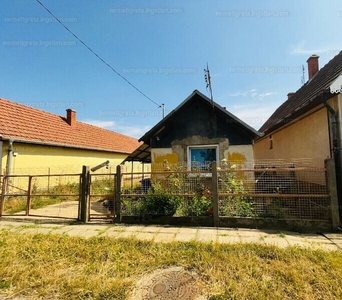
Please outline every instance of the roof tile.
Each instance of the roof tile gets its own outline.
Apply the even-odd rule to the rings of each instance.
[[[5,140],[10,138],[31,143],[44,143],[57,146],[76,148],[92,149],[104,151],[124,153],[130,153],[137,148],[140,144],[137,139],[105,129],[77,121],[75,128],[71,128],[64,117],[33,108],[4,99],[0,99],[0,134]]]

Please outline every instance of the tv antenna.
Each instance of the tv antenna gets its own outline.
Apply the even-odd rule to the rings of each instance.
[[[305,69],[303,64],[302,66],[302,73],[301,82],[303,86],[305,83]]]
[[[207,65],[206,69],[204,69],[204,73],[206,74],[204,76],[205,78],[207,92],[209,88],[210,98],[214,107],[213,97],[211,81],[210,70],[209,72],[208,62]]]
[[[158,107],[162,109],[162,118],[164,118],[165,114],[165,104],[163,103]]]

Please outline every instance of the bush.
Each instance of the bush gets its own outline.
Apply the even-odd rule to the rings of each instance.
[[[182,201],[182,202],[179,209],[178,214],[188,216],[203,216],[211,214],[212,204],[212,200],[211,193],[210,189],[203,184],[199,179],[198,182],[196,190],[196,194],[187,201]]]
[[[227,163],[223,161],[222,167],[225,171],[220,173],[220,180],[219,185],[221,191],[226,193],[237,194],[237,196],[233,196],[225,197],[220,200],[220,214],[226,216],[249,217],[255,216],[254,207],[251,197],[242,196],[247,193],[246,192],[242,181],[237,179],[237,173],[235,170],[236,166],[234,165],[229,167]]]
[[[179,197],[172,196],[164,190],[160,183],[154,183],[151,189],[149,189],[148,194],[143,204],[142,203],[142,208],[143,212],[148,213],[159,215],[165,215],[170,216],[174,215],[179,205],[180,201]]]

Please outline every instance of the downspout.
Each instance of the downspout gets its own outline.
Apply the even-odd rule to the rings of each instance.
[[[8,141],[8,153],[7,160],[6,171],[6,175],[11,175],[12,164],[13,150],[13,144],[14,140],[10,139]],[[8,179],[7,182],[6,191],[8,191],[8,187],[9,181]]]
[[[330,153],[331,157],[334,157],[336,153],[338,146],[337,141],[338,143],[338,128],[337,115],[334,109],[327,103],[328,98],[328,94],[331,92],[328,90],[324,90],[323,93],[323,103],[324,105],[327,109],[331,116],[332,122],[332,140],[333,138],[332,144],[329,136],[330,144]],[[329,125],[328,128],[330,127]]]
[[[339,153],[338,136],[338,126],[337,115],[335,111],[327,102],[328,98],[328,94],[330,93],[330,90],[324,90],[323,93],[323,103],[324,105],[327,109],[331,116],[332,120],[332,137],[333,141],[330,140],[330,151],[335,164],[335,170],[337,185],[337,193],[338,197],[340,221],[342,218],[342,188],[340,184],[338,184],[342,181],[341,160]]]
[[[3,141],[0,140],[0,177],[2,174],[2,170],[3,172],[2,167],[2,159],[3,155],[2,157],[3,147]],[[1,136],[0,138],[1,140]]]

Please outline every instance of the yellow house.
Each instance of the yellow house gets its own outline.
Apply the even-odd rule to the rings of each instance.
[[[115,173],[115,166],[121,163],[140,143],[134,138],[84,123],[77,121],[75,111],[68,109],[65,116],[60,116],[0,98],[0,174],[14,175],[25,174],[60,174],[81,173],[83,165],[94,167],[108,160]]]
[[[319,56],[313,55],[307,60],[309,80],[295,93],[289,93],[288,98],[271,116],[263,125],[259,130],[265,135],[255,141],[254,148],[254,155],[256,159],[279,159],[304,163],[309,159],[311,165],[314,164],[319,167],[323,167],[325,158],[334,158],[336,167],[337,185],[339,194],[340,208],[342,204],[342,173],[341,169],[342,139],[341,115],[342,111],[342,51],[320,70],[319,68]],[[311,181],[316,181],[312,177]]]

